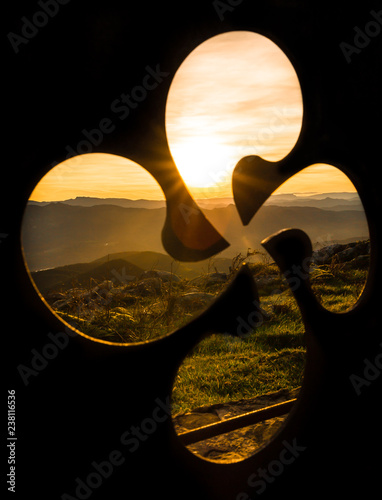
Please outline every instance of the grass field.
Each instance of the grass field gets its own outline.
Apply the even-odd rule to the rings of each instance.
[[[173,413],[183,412],[200,406],[252,397],[283,389],[292,389],[301,385],[305,359],[304,330],[298,308],[290,290],[275,264],[263,262],[250,265],[259,291],[261,306],[268,315],[267,320],[254,332],[245,338],[235,338],[224,335],[212,335],[201,342],[185,360],[178,372],[173,391]],[[208,285],[202,280],[182,280],[178,282],[161,283],[160,288],[154,288],[138,295],[136,284],[126,284],[92,292],[84,290],[70,290],[70,301],[67,293],[66,307],[55,310],[63,319],[77,324],[81,331],[93,337],[116,342],[135,342],[157,338],[185,324],[207,304],[202,300],[184,304],[178,299],[190,292],[204,294],[208,298],[216,296],[225,288],[226,284],[218,283]],[[343,312],[354,304],[362,291],[367,275],[367,267],[357,268],[348,263],[317,266],[312,270],[310,278],[315,295],[325,307],[336,312]],[[234,264],[233,269],[241,262],[239,258]]]
[[[280,279],[280,288],[285,288],[281,294],[272,294],[272,286],[259,287],[260,301],[265,310],[270,312],[270,319],[248,337],[243,339],[214,335],[201,342],[194,351],[186,359],[179,370],[173,391],[173,410],[174,414],[188,411],[199,406],[228,402],[244,398],[250,398],[283,389],[293,389],[301,386],[304,368],[305,356],[304,329],[299,311],[292,294]],[[319,267],[312,273],[311,280],[315,294],[326,308],[339,313],[345,311],[355,303],[360,294],[365,283],[367,273],[367,269],[347,269],[342,265],[333,265]]]

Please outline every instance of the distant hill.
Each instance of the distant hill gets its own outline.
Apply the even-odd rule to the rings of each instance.
[[[47,293],[50,289],[59,290],[67,290],[77,286],[90,287],[94,281],[99,282],[106,280],[110,280],[115,277],[121,276],[121,280],[128,277],[137,277],[141,275],[143,270],[132,264],[121,259],[113,259],[99,265],[95,262],[83,264],[77,264],[59,267],[52,269],[41,271],[31,273],[33,279],[42,294]]]
[[[228,272],[232,262],[231,258],[216,257],[206,261],[185,263],[177,261],[167,254],[149,251],[143,252],[121,252],[109,255],[96,260],[91,264],[100,264],[105,262],[109,259],[121,259],[137,266],[145,271],[155,269],[174,273],[184,278],[190,279],[207,272],[216,270],[220,272]]]
[[[205,262],[184,264],[173,260],[170,256],[155,252],[122,252],[105,256],[89,263],[75,264],[40,271],[32,272],[31,276],[41,293],[46,294],[52,291],[65,291],[77,287],[92,287],[94,283],[106,280],[111,280],[118,283],[127,282],[134,278],[139,278],[143,272],[154,269],[164,271],[172,272],[182,278],[191,279],[210,271],[228,272],[232,261],[228,259],[218,258],[210,262],[211,268]]]
[[[264,205],[306,207],[310,207],[333,210],[356,210],[363,211],[363,205],[358,195],[349,196],[344,198],[340,197],[341,193],[331,193],[330,196],[322,197],[311,196],[307,197],[291,195],[276,195],[270,198]]]
[[[108,205],[80,206],[63,203],[50,203],[44,206],[33,204],[28,205],[24,216],[22,236],[23,248],[30,270],[34,271],[79,263],[87,263],[105,256],[125,252],[155,252],[166,255],[161,242],[161,234],[166,214],[166,208],[137,208]],[[231,205],[204,210],[207,217],[217,228],[225,228],[224,236],[232,245],[218,256],[227,259],[240,252],[246,252],[248,247],[261,250],[260,241],[278,230],[288,227],[297,227],[307,232],[312,241],[331,242],[347,241],[368,238],[368,229],[364,212],[358,209],[344,210],[335,205],[330,209],[322,209],[311,206],[284,206],[268,204],[262,207],[248,226],[243,227],[239,220],[235,206]],[[141,263],[124,257],[122,258],[141,268],[146,267]],[[349,195],[346,203],[342,208],[347,208],[352,200]]]
[[[78,197],[74,198],[58,202],[44,202],[30,201],[29,204],[39,206],[45,206],[51,203],[61,203],[67,205],[74,206],[91,207],[99,205],[112,205],[127,208],[145,208],[149,209],[158,208],[162,208],[166,206],[165,200],[147,200],[143,199],[133,200],[122,198],[107,198],[85,197]]]
[[[71,206],[63,203],[51,203],[45,206],[28,205],[24,216],[22,236],[23,248],[31,271],[82,262],[89,262],[108,254],[129,250],[140,251],[151,250],[165,253],[161,241],[161,231],[165,218],[166,208],[152,209],[126,208],[110,205],[101,205],[90,207]]]
[[[362,205],[358,194],[354,192],[332,192],[327,193],[303,195],[289,194],[277,194],[273,195],[266,201],[265,205],[292,206],[313,206],[317,208],[321,208],[344,205],[356,209],[362,209]],[[32,200],[28,202],[30,205],[41,206],[45,206],[51,203],[62,203],[66,205],[75,206],[91,207],[99,205],[113,205],[128,208],[142,208],[153,209],[166,207],[166,203],[164,199],[160,200],[152,200],[142,199],[134,200],[122,198],[77,197],[61,201],[50,202],[44,201],[41,202]],[[202,208],[221,208],[235,203],[232,197],[218,197],[216,198],[202,198],[196,199],[197,204]]]
[[[356,210],[325,210],[313,207],[278,206],[266,205],[259,210],[248,226],[244,227],[238,221],[235,207],[231,205],[223,209],[204,210],[206,215],[213,225],[220,228],[225,228],[225,237],[232,245],[220,255],[234,254],[245,251],[248,247],[263,250],[260,243],[266,237],[282,229],[293,227],[301,229],[307,233],[313,244],[317,242],[322,246],[327,243],[368,239],[368,227],[364,212]]]

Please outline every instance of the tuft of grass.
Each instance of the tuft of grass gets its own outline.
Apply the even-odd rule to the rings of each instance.
[[[257,342],[256,336],[241,341],[224,339],[218,336],[202,341],[195,352],[186,358],[179,371],[173,389],[172,397],[173,413],[180,413],[189,411],[193,408],[201,406],[227,402],[234,400],[249,398],[284,388],[292,389],[300,385],[304,366],[305,352],[302,347],[281,347],[290,341],[286,338],[280,339],[279,349],[261,348],[261,343]]]
[[[355,269],[349,266],[345,266],[340,264],[333,264],[330,266],[319,266],[323,269],[321,274],[313,274],[311,279],[312,285],[312,289],[323,306],[329,310],[338,313],[344,312],[353,306],[362,292],[364,286],[367,278],[368,269]]]
[[[293,389],[301,385],[305,361],[305,352],[303,328],[301,322],[297,319],[285,315],[278,321],[274,320],[265,323],[248,337],[244,339],[218,335],[213,335],[202,341],[184,361],[178,372],[173,389],[172,395],[173,413],[179,413],[189,411],[193,408],[200,406],[228,402],[234,400],[249,398],[283,389]]]

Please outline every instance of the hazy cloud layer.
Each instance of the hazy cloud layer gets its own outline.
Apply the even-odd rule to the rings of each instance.
[[[238,160],[246,154],[259,154],[265,158],[274,161],[282,158],[292,149],[300,133],[302,118],[302,99],[299,83],[295,72],[288,58],[273,42],[261,35],[249,32],[233,32],[217,36],[205,42],[193,51],[180,67],[172,83],[168,99],[166,121],[169,142],[177,167],[190,184],[195,184],[198,188],[203,181],[203,177],[198,181],[194,174],[188,178],[188,171],[192,168],[188,162],[190,154],[184,155],[181,150],[182,146],[194,141],[194,149],[198,150],[198,138],[207,137],[210,141],[212,150],[219,144],[225,153],[226,161],[220,168],[231,172]],[[219,171],[219,165],[212,165],[200,159],[196,154],[194,169]],[[209,157],[208,145],[206,145],[206,157]],[[223,190],[231,187],[226,184]]]

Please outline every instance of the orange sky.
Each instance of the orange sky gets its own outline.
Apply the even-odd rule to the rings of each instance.
[[[195,198],[232,196],[231,177],[234,166],[243,156],[255,154],[272,161],[280,160],[289,153],[297,141],[302,121],[302,99],[298,80],[290,61],[274,43],[260,35],[244,31],[221,34],[203,43],[188,56],[177,72],[171,85],[166,108],[166,128],[170,149],[178,169]],[[31,195],[31,199],[38,201],[56,201],[83,196],[129,198],[163,199],[162,190],[150,174],[134,162],[117,156],[93,153],[67,160],[54,168],[44,177]],[[328,166],[320,166],[307,169],[279,188],[278,192],[300,193],[309,192],[354,191],[354,187],[340,171]]]

